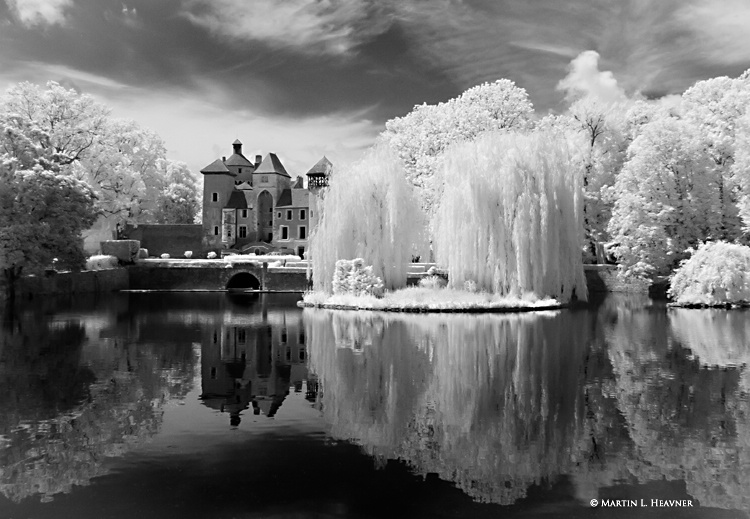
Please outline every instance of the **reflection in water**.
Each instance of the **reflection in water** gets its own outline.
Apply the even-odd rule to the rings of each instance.
[[[621,316],[613,330],[614,341],[610,349],[612,362],[617,374],[618,401],[642,462],[638,475],[641,479],[665,478],[686,481],[688,492],[706,505],[734,509],[750,510],[750,498],[747,492],[750,479],[750,405],[748,399],[747,364],[750,359],[748,312],[738,311],[669,309],[668,313],[635,311]],[[633,330],[650,330],[651,340],[645,343],[632,336]],[[653,334],[655,328],[664,330],[664,334]]]
[[[163,405],[170,399],[184,396],[192,383],[194,356],[192,343],[151,344],[129,341],[127,332],[135,332],[139,326],[124,319],[128,306],[111,307],[102,302],[97,311],[82,313],[70,308],[53,315],[43,315],[39,306],[4,320],[0,336],[0,492],[15,502],[39,493],[46,501],[54,494],[70,491],[74,485],[86,485],[91,478],[106,473],[105,458],[121,455],[155,434],[160,427]]]
[[[321,379],[323,413],[333,424],[335,436],[359,441],[370,454],[382,458],[401,458],[410,462],[419,473],[438,473],[442,478],[454,480],[462,489],[479,499],[508,504],[524,496],[529,486],[571,471],[578,462],[598,456],[597,445],[587,437],[584,394],[580,391],[591,326],[586,313],[568,313],[564,319],[559,313],[487,315],[436,315],[402,316],[305,310],[305,319],[311,340],[310,367]]]
[[[289,393],[290,386],[294,387],[295,392],[300,392],[307,377],[306,364],[306,341],[301,312],[295,308],[269,310],[262,301],[260,319],[250,322],[233,319],[227,321],[225,315],[220,315],[212,322],[203,327],[201,354],[202,400],[206,406],[229,414],[230,425],[237,426],[241,423],[241,413],[251,407],[254,415],[274,416]],[[239,303],[235,294],[233,301]]]
[[[598,310],[516,315],[405,315],[305,310],[305,323],[310,342],[310,368],[320,379],[319,403],[335,437],[355,441],[377,459],[404,459],[420,474],[437,473],[479,500],[510,505],[526,495],[530,487],[551,485],[565,477],[576,485],[576,497],[585,502],[622,483],[641,484],[665,479],[685,482],[688,494],[705,506],[749,510],[746,485],[750,477],[750,438],[748,398],[740,383],[740,368],[706,370],[695,357],[720,355],[709,337],[735,333],[734,345],[744,344],[744,323],[717,330],[718,319],[703,321],[692,314],[668,313],[663,306],[627,297],[603,301]],[[747,358],[734,356],[727,365],[739,366]],[[705,337],[701,347],[693,344]]]

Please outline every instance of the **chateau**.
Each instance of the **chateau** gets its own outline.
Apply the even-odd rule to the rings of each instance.
[[[276,154],[270,152],[263,158],[257,154],[253,163],[242,154],[242,142],[236,140],[233,144],[232,156],[219,158],[201,170],[204,182],[202,210],[203,240],[204,249],[226,250],[230,249],[242,252],[266,253],[275,251],[303,256],[308,248],[308,238],[316,220],[316,199],[326,185],[333,165],[325,156],[306,173],[308,181],[306,188],[302,177],[291,178]]]

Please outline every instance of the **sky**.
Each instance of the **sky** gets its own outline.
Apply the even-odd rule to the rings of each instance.
[[[23,80],[41,84],[51,80],[91,95],[111,107],[114,116],[132,119],[162,135],[171,159],[185,161],[195,173],[222,155],[231,155],[231,142],[240,138],[246,156],[276,152],[292,175],[302,175],[324,155],[337,165],[355,160],[374,142],[387,120],[407,114],[417,104],[443,102],[482,82],[507,78],[526,90],[539,115],[566,110],[566,94],[576,91],[604,97],[640,94],[653,98],[680,93],[699,80],[722,75],[737,76],[750,67],[750,0],[125,0],[0,0],[0,91]]]

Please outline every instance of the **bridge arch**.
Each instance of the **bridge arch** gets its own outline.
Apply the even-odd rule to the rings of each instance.
[[[227,290],[260,290],[261,286],[260,280],[253,274],[249,272],[239,272],[239,273],[232,275],[227,282],[226,287]]]

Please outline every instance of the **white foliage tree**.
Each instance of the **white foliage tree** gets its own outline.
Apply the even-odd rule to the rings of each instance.
[[[413,255],[425,253],[425,219],[411,185],[407,182],[400,160],[387,146],[381,143],[369,151],[362,161],[347,168],[334,170],[330,182],[330,186],[324,198],[322,216],[311,238],[310,254],[314,265],[314,289],[330,294],[337,260],[362,258],[365,265],[372,265],[372,273],[382,280],[385,288],[392,289],[403,287],[406,283],[407,266]]]
[[[617,244],[616,251],[625,274],[646,277],[666,273],[685,257],[685,250],[701,241],[720,235],[721,219],[719,189],[720,177],[715,164],[703,145],[700,133],[690,122],[673,118],[663,118],[644,125],[641,133],[628,148],[628,160],[618,177],[614,188],[616,200],[608,230]]]
[[[475,282],[478,289],[511,296],[521,296],[528,292],[544,297],[553,297],[566,302],[574,295],[585,301],[587,294],[581,255],[583,198],[582,194],[583,165],[572,142],[561,132],[536,132],[531,134],[515,135],[492,133],[452,148],[446,156],[445,172],[457,172],[446,185],[442,200],[437,212],[434,241],[438,263],[447,267],[450,287],[462,288],[468,280]]]
[[[747,73],[738,78],[719,77],[698,82],[684,93],[682,106],[685,119],[697,127],[704,147],[715,163],[719,175],[720,221],[720,239],[735,240],[741,235],[741,225],[737,204],[740,197],[740,187],[733,167],[737,151],[747,146],[747,142],[737,139],[737,126],[740,119],[747,113],[750,102],[750,78]]]
[[[405,167],[408,180],[415,186],[423,207],[428,214],[433,214],[440,196],[444,180],[438,175],[445,150],[456,142],[473,140],[480,134],[490,131],[514,131],[524,129],[528,126],[533,115],[533,107],[525,91],[506,78],[494,82],[481,84],[466,91],[458,97],[436,105],[418,105],[406,116],[388,121],[383,137],[399,155]]]
[[[738,210],[741,218],[744,234],[750,234],[750,123],[750,111],[738,120],[736,132],[737,140],[741,145],[737,146],[735,152],[734,163],[732,167],[733,171],[733,176],[739,188],[738,205]]]

